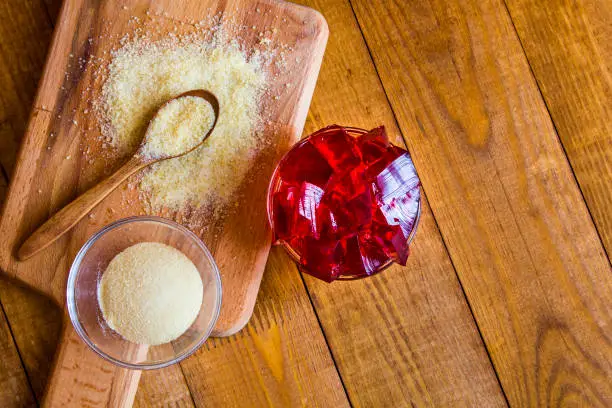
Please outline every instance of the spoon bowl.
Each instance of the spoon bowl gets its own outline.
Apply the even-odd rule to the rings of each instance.
[[[142,157],[147,161],[147,159],[152,159],[151,163],[178,157],[185,155],[195,150],[200,147],[212,132],[216,125],[219,114],[219,104],[218,100],[214,94],[206,90],[200,89],[188,91],[168,100],[159,106],[148,125],[143,138],[137,150],[135,155]],[[148,137],[153,123],[160,112],[172,102],[185,97],[198,97],[207,101],[212,106],[214,117],[213,122],[209,130],[200,141],[192,147],[178,154],[172,155],[168,154],[151,158],[147,158],[143,153],[144,148],[149,141]]]

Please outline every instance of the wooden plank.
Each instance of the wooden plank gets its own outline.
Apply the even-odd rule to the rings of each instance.
[[[506,0],[509,11],[536,79],[581,189],[608,254],[612,254],[612,138],[612,46],[612,2],[603,0],[592,0],[576,1],[556,0],[545,3],[527,0]]]
[[[280,248],[273,248],[269,257],[260,292],[252,319],[242,331],[231,337],[210,339],[195,355],[185,360],[181,365],[197,406],[245,407],[272,406],[286,407],[297,406],[349,407],[348,401],[319,325],[295,265]]]
[[[609,406],[612,396],[612,328],[610,312],[612,301],[612,276],[608,262],[534,80],[504,5],[498,1],[433,1],[429,6],[418,2],[366,1],[356,0],[352,3],[406,141],[410,148],[434,214],[511,406],[555,405]]]
[[[44,6],[38,1],[9,0],[0,2],[0,82],[0,165],[3,168],[0,177],[0,206],[4,201],[7,183],[3,175],[12,173],[18,145],[24,131],[32,101],[43,66],[52,27],[48,20]],[[54,313],[47,312],[48,302],[39,302],[41,298],[3,279],[0,282],[0,298],[4,307],[0,319],[0,331],[2,338],[0,345],[0,407],[23,407],[36,405],[35,393],[41,394],[48,368],[46,351],[52,354],[55,347],[53,331],[48,322],[47,316],[52,322]],[[34,389],[30,388],[16,345],[26,346],[19,349],[24,365],[29,369],[27,374]],[[6,319],[10,321],[16,343],[10,336]],[[39,313],[31,314],[34,309]]]
[[[46,384],[61,328],[61,313],[55,304],[47,298],[20,285],[7,281],[3,277],[0,281],[0,289],[1,299],[13,332],[14,337],[37,400],[41,401]]]
[[[25,407],[34,406],[36,402],[32,391],[29,384],[8,324],[4,310],[0,309],[0,406],[8,408],[13,407]]]
[[[403,406],[412,404],[418,406],[505,406],[505,401],[462,291],[425,199],[422,219],[407,267],[394,266],[375,277],[357,281],[327,284],[305,275],[312,299],[352,403],[357,406]],[[311,132],[326,125],[337,123],[368,128],[384,124],[395,144],[404,145],[349,3],[344,0],[323,1],[316,0],[301,2],[322,12],[330,27],[331,35],[305,130]]]
[[[31,106],[44,63],[52,29],[43,3],[38,0],[25,1],[19,0],[5,0],[0,3],[0,65],[0,84],[2,91],[0,95],[0,162],[6,171],[11,175],[14,165],[18,146],[25,129]]]
[[[0,306],[0,355],[0,394],[0,406],[5,407],[19,407],[34,406],[36,402],[35,395],[28,381],[27,374],[22,362],[5,313],[4,307]],[[2,204],[5,196],[8,183],[4,176],[4,170],[0,163],[0,207]],[[11,295],[15,289],[5,287],[9,284],[3,280],[0,280],[0,305],[5,299],[1,298],[3,294]]]
[[[171,406],[179,408],[194,406],[192,397],[181,369],[177,364],[163,369],[143,372],[139,383],[133,406],[136,408],[155,407],[164,407]]]

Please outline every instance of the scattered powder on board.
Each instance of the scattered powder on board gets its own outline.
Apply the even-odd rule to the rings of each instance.
[[[131,246],[114,257],[103,274],[98,287],[98,298],[104,319],[110,327],[126,339],[135,343],[153,345],[167,343],[181,336],[195,320],[200,310],[203,297],[203,285],[199,272],[191,260],[177,249],[161,243],[145,242]]]
[[[121,48],[113,52],[113,56],[97,107],[102,125],[102,136],[122,154],[132,152],[140,142],[149,120],[159,106],[169,99],[189,90],[205,89],[214,93],[220,101],[220,115],[215,129],[203,145],[185,156],[156,163],[143,176],[138,188],[145,194],[151,210],[157,211],[164,207],[177,211],[186,204],[198,207],[214,202],[221,205],[227,203],[249,171],[257,154],[266,145],[262,132],[262,98],[266,90],[266,56],[257,51],[247,54],[236,41],[229,41],[220,29],[210,38],[194,35],[179,36],[173,35],[157,41],[137,37],[125,41]]]
[[[148,127],[145,136],[145,143],[142,147],[141,154],[145,157],[155,158],[168,157],[180,155],[191,150],[199,144],[210,129],[214,121],[214,112],[210,103],[201,97],[193,96],[184,96],[170,101],[161,107]]]

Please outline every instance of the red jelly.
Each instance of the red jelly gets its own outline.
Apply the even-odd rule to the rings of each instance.
[[[361,235],[355,235],[346,238],[342,241],[344,252],[343,262],[340,266],[340,273],[345,275],[362,276],[372,275],[388,262],[389,257],[382,251],[376,242],[369,241]]]
[[[286,187],[286,186],[275,193],[273,197],[274,213],[275,217],[274,232],[279,239],[291,239],[294,235],[293,228],[296,203],[299,189],[295,187]]]
[[[306,181],[318,186],[323,187],[331,176],[333,171],[327,161],[309,142],[305,142],[298,145],[290,151],[283,159],[282,165],[279,165],[279,175],[284,183],[299,185]],[[305,167],[309,171],[304,171]]]
[[[335,172],[341,173],[361,164],[362,159],[361,154],[353,137],[349,135],[345,129],[336,125],[334,125],[317,132],[309,137],[309,142],[325,159]]]
[[[385,169],[380,172],[373,183],[378,206],[390,225],[399,225],[406,236],[412,231],[415,219],[419,210],[420,196],[420,182],[414,168],[411,158],[407,153],[404,153],[387,165]]]
[[[368,229],[363,232],[363,238],[369,242],[374,243],[389,257],[401,265],[405,265],[409,254],[408,243],[406,239],[406,235],[400,225],[389,223],[383,214],[381,209],[378,209],[374,217],[374,220]]]
[[[377,273],[393,261],[405,266],[409,253],[408,244],[413,235],[420,211],[420,184],[410,157],[406,151],[391,144],[383,127],[373,129],[369,132],[353,128],[345,128],[334,125],[316,132],[293,148],[281,161],[272,180],[268,197],[269,216],[276,239],[285,244],[305,272],[328,282],[335,280],[367,276]]]
[[[299,191],[297,199],[297,210],[295,213],[296,218],[294,221],[295,225],[294,234],[303,237],[309,236],[310,237],[319,238],[316,211],[320,203],[324,193],[321,188],[308,182],[303,182]]]
[[[384,156],[390,146],[390,144],[384,128],[382,126],[371,130],[371,131],[359,137],[356,141],[362,153],[362,157],[365,164],[369,165]]]
[[[331,240],[318,240],[307,236],[302,243],[302,250],[300,262],[308,273],[320,279],[330,282],[338,278],[340,271],[340,267],[343,256],[343,250],[339,241]]]
[[[325,192],[322,201],[321,211],[330,211],[333,215],[335,224],[345,235],[357,232],[362,225],[366,225],[370,223],[373,211],[372,205],[373,201],[372,188],[367,181],[365,177],[365,169],[362,165],[343,173],[335,173],[329,180],[325,188]]]

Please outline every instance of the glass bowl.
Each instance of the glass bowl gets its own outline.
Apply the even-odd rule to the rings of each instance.
[[[105,227],[90,238],[79,251],[70,269],[67,287],[67,303],[70,319],[77,333],[98,355],[119,366],[132,369],[152,369],[165,367],[178,362],[190,355],[202,345],[209,336],[214,327],[220,311],[222,290],[219,272],[210,252],[198,237],[186,228],[172,221],[157,217],[131,217],[119,220]],[[98,301],[97,291],[101,277],[112,258],[128,247],[141,242],[159,242],[173,247],[185,254],[194,264],[202,277],[204,291],[202,305],[194,323],[177,339],[168,343],[152,346],[133,343],[125,339],[109,327],[104,320]]]
[[[296,143],[281,159],[274,170],[268,187],[267,198],[267,211],[268,221],[274,235],[274,214],[273,197],[275,192],[279,189],[282,182],[279,169],[292,151],[300,147],[304,144],[308,142],[309,138],[316,134],[319,135],[325,132],[329,132],[336,131],[332,128],[328,127],[315,132]],[[354,280],[372,276],[386,269],[394,263],[392,259],[389,259],[370,274],[363,274],[341,275],[335,279],[339,281],[346,280]],[[273,244],[278,245],[282,245],[290,256],[297,264],[300,269],[306,270],[304,266],[300,263],[301,258],[300,254],[285,240],[279,239]],[[412,229],[407,238],[407,243],[409,244],[413,241],[420,220],[421,212],[421,199],[419,195],[417,212]],[[342,126],[352,136],[357,137],[369,132],[361,128]]]

